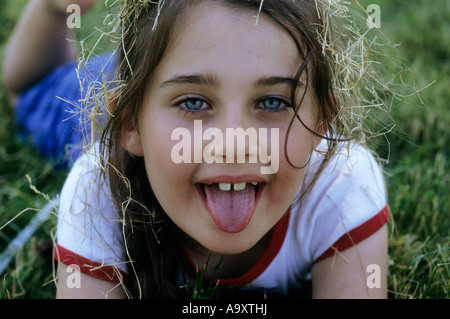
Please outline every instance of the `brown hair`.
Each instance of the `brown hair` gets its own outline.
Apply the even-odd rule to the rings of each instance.
[[[124,221],[125,239],[129,260],[129,275],[127,287],[133,297],[174,297],[179,296],[177,281],[186,264],[176,235],[180,231],[164,212],[152,191],[151,185],[147,177],[143,158],[135,157],[128,153],[121,145],[125,133],[128,128],[138,122],[146,82],[161,60],[167,48],[178,21],[198,4],[201,0],[188,0],[152,1],[128,0],[123,3],[121,13],[122,32],[120,45],[118,47],[118,84],[115,89],[113,115],[109,118],[102,136],[101,146],[105,148],[108,168],[107,173],[113,197]],[[323,51],[323,37],[330,37],[325,31],[314,0],[213,0],[228,7],[250,9],[264,15],[276,23],[292,36],[303,62],[296,75],[297,80],[305,74],[307,86],[299,103],[296,97],[297,87],[292,88],[291,98],[295,113],[290,124],[297,119],[302,121],[298,114],[307,89],[312,89],[318,102],[319,114],[323,127],[331,133],[327,138],[329,146],[316,177],[326,165],[339,142],[336,137],[346,137],[344,126],[337,117],[340,109],[339,100],[334,97],[330,60]],[[315,135],[314,128],[307,128]],[[313,178],[308,188],[315,182]]]

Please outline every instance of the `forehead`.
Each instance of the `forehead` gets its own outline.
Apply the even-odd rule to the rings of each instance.
[[[280,26],[261,13],[257,21],[258,10],[242,9],[232,9],[217,3],[212,3],[208,1],[204,1],[189,10],[177,24],[168,47],[157,71],[162,75],[170,76],[177,72],[187,72],[202,71],[210,73],[227,73],[241,71],[237,73],[276,73],[280,76],[293,76],[300,65],[300,59],[296,44],[289,34]]]

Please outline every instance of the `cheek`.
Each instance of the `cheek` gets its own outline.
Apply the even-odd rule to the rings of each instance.
[[[291,167],[294,169],[299,170],[296,168],[304,168],[307,164],[314,147],[314,135],[305,128],[299,121],[295,121],[292,125],[290,130],[288,133],[285,131],[283,136],[280,136],[281,149],[280,150],[280,166],[283,164]]]
[[[175,163],[172,159],[172,149],[180,141],[171,139],[172,131],[180,126],[176,121],[160,120],[153,116],[154,121],[150,121],[151,116],[146,118],[150,119],[146,123],[145,127],[141,127],[141,136],[144,154],[147,175],[153,191],[159,203],[166,213],[180,228],[185,229],[184,225],[188,225],[196,218],[185,212],[194,212],[199,211],[200,205],[194,200],[196,197],[196,190],[193,186],[192,179],[197,168],[198,164],[180,163]]]
[[[171,159],[171,152],[173,145],[177,142],[171,140],[172,127],[166,122],[164,126],[160,124],[164,121],[149,121],[151,120],[145,122],[145,126],[142,126],[140,131],[145,162],[147,174],[151,185],[158,199],[165,198],[174,186],[183,176],[183,165],[176,165]],[[163,204],[161,200],[161,205]]]
[[[315,131],[317,128],[317,122],[318,112],[316,104],[310,94],[307,94],[303,105],[298,112],[298,117],[302,120],[300,121],[297,117],[293,122],[289,131],[289,134],[286,129],[287,139],[283,141],[283,147],[282,147],[284,156],[288,158],[290,163],[295,167],[300,168],[304,168],[308,163],[310,156],[314,149],[317,138],[311,131]]]
[[[171,161],[170,156],[170,149],[167,148],[167,144],[159,143],[160,148],[152,148],[145,160],[146,171],[153,191],[157,200],[170,219],[182,229],[185,230],[186,226],[195,218],[189,214],[185,212],[199,210],[192,199],[195,197],[194,189],[189,182],[192,174],[192,164],[176,164]],[[185,218],[190,217],[190,219]]]
[[[280,130],[279,143],[279,168],[276,174],[273,175],[270,185],[267,189],[268,207],[270,211],[278,211],[281,209],[283,213],[290,206],[298,191],[302,182],[305,170],[303,167],[307,164],[312,148],[312,135],[308,130],[304,128],[302,124],[297,121],[293,123],[289,132],[285,149],[285,144],[287,132],[287,128]]]
[[[167,167],[166,169],[171,168],[172,165],[176,165],[171,160],[171,150],[177,141],[170,140],[172,133],[177,127],[177,123],[168,119],[163,112],[159,112],[152,107],[148,107],[141,113],[140,124],[140,132],[141,138],[145,161],[149,163],[149,165],[162,168]]]

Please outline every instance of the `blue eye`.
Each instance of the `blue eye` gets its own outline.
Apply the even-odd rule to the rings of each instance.
[[[285,99],[276,97],[267,97],[265,98],[264,98],[258,103],[260,108],[265,111],[272,112],[287,111],[287,108],[291,105]]]
[[[183,103],[187,110],[191,111],[195,111],[199,110],[203,107],[205,103],[203,100],[196,98],[189,98],[185,100],[181,103],[182,105]]]
[[[201,98],[185,96],[184,99],[174,105],[175,108],[182,112],[189,113],[199,113],[207,110],[211,108],[209,103],[205,101],[205,100]]]
[[[277,110],[281,107],[283,103],[278,99],[274,98],[267,98],[262,101],[262,105],[265,109],[270,110]]]

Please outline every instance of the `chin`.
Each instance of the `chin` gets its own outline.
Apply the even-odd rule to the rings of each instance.
[[[247,246],[239,246],[235,247],[232,245],[227,245],[223,246],[219,247],[215,247],[207,248],[208,249],[213,253],[223,255],[234,255],[243,253],[249,250],[253,245]]]
[[[254,235],[250,237],[251,230],[244,229],[244,230],[238,233],[227,233],[217,229],[214,233],[214,240],[210,237],[204,244],[200,242],[201,245],[208,250],[218,254],[223,254],[227,255],[238,254],[245,252],[253,247],[264,235],[254,238]]]

